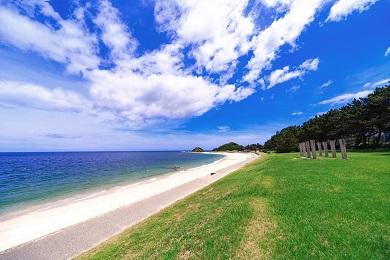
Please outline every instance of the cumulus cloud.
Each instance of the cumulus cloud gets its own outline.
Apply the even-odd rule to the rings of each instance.
[[[249,71],[242,80],[253,83],[258,79],[263,69],[271,64],[276,57],[279,49],[285,44],[295,45],[295,41],[305,28],[313,19],[315,14],[323,4],[324,0],[304,0],[296,1],[292,0],[260,1],[265,7],[278,9],[289,10],[283,17],[273,22],[263,30],[259,30],[255,25],[256,14],[254,10],[247,12],[249,1],[232,0],[210,1],[206,0],[196,1],[187,0],[183,1],[173,0],[165,1],[157,1],[155,11],[156,19],[160,26],[160,30],[172,33],[177,41],[186,44],[191,44],[191,54],[195,59],[197,68],[203,68],[210,72],[225,72],[237,65],[237,59],[252,50],[254,54],[247,66]]]
[[[278,84],[282,83],[295,78],[299,78],[301,77],[309,71],[316,71],[318,68],[319,63],[319,59],[318,58],[314,59],[309,59],[304,62],[297,68],[291,71],[289,66],[285,66],[284,68],[273,71],[266,79],[264,82],[268,82],[268,85],[263,84],[263,85],[266,89],[270,89],[271,88]]]
[[[254,3],[249,0],[198,0],[158,0],[154,2],[155,6],[154,15],[159,31],[167,34],[168,41],[156,49],[141,53],[137,52],[139,44],[121,18],[121,14],[109,0],[101,0],[96,3],[77,6],[67,19],[55,11],[48,1],[42,0],[10,2],[0,7],[0,43],[10,45],[25,51],[34,52],[48,59],[64,64],[68,73],[82,75],[89,85],[88,97],[84,97],[74,92],[25,84],[16,88],[27,92],[19,97],[10,90],[7,101],[21,104],[24,98],[29,106],[38,107],[36,100],[42,100],[43,107],[56,109],[69,107],[78,110],[88,108],[95,114],[109,114],[115,119],[136,127],[141,127],[158,122],[169,120],[178,120],[200,115],[217,106],[226,102],[237,102],[246,98],[255,92],[255,83],[263,81],[267,89],[293,78],[300,78],[309,71],[317,71],[319,59],[309,59],[296,68],[289,66],[273,71],[267,78],[262,75],[264,69],[271,69],[272,62],[278,57],[280,48],[285,45],[295,47],[297,39],[309,24],[313,21],[316,14],[327,0],[259,0]],[[260,4],[278,14],[273,22],[264,26],[258,25],[259,11],[254,7]],[[244,56],[249,57],[249,63],[239,65],[245,67],[244,74],[232,83],[228,80],[235,74],[240,58]],[[50,103],[49,98],[62,100],[63,105],[58,105],[55,100]],[[107,57],[102,55],[102,46],[107,50]],[[79,103],[89,104],[83,106]]]
[[[350,101],[354,99],[362,98],[368,96],[368,95],[373,92],[370,90],[363,90],[365,91],[361,91],[354,93],[348,93],[337,96],[326,100],[321,101],[319,104],[324,105],[336,105],[348,103]]]
[[[355,11],[362,12],[366,10],[372,5],[378,1],[379,0],[338,0],[331,8],[327,21],[339,21],[346,18],[347,16]]]
[[[116,115],[121,119],[128,121],[135,125],[147,125],[156,121],[154,120],[175,119],[179,119],[188,117],[201,115],[213,107],[228,100],[235,101],[239,101],[245,98],[252,93],[251,89],[236,88],[232,85],[219,86],[211,83],[201,77],[189,75],[180,75],[168,74],[158,75],[154,74],[145,76],[129,72],[94,71],[90,76],[92,83],[90,93],[99,109],[111,111],[117,111]]]
[[[0,6],[0,42],[12,45],[25,51],[33,51],[52,60],[66,64],[68,72],[78,73],[78,72],[96,68],[100,62],[95,49],[96,40],[95,36],[88,33],[78,21],[72,20],[64,20],[56,13],[51,9],[46,8],[43,13],[57,19],[58,29],[43,23],[38,22],[19,13],[16,9]]]
[[[246,98],[255,91],[251,88],[237,87],[233,85],[219,85],[211,82],[203,77],[194,75],[184,70],[180,53],[181,45],[175,44],[169,44],[160,49],[144,55],[138,58],[133,57],[126,68],[120,67],[113,70],[94,70],[86,75],[91,83],[90,94],[94,101],[96,109],[102,111],[114,111],[116,116],[119,120],[126,121],[135,127],[144,126],[166,120],[176,120],[201,115],[212,108],[227,101],[239,101]]]
[[[196,61],[197,68],[204,68],[211,72],[218,72],[227,70],[231,67],[235,67],[235,61],[250,49],[250,37],[254,34],[255,25],[252,16],[244,14],[249,2],[248,0],[219,0],[214,1],[204,0],[195,1],[189,0],[180,1],[170,0],[161,0],[156,2],[155,13],[156,19],[160,26],[160,30],[170,32],[176,36],[179,42],[192,45],[191,54]]]
[[[260,74],[264,68],[269,67],[271,63],[276,57],[280,48],[284,45],[287,44],[294,46],[295,42],[307,25],[312,22],[316,13],[325,1],[317,0],[301,0],[299,1],[291,1],[290,9],[283,17],[275,21],[268,27],[255,36],[252,41],[253,51],[253,56],[250,60],[247,66],[249,70],[244,79],[249,82],[255,82],[255,80],[259,78]]]
[[[261,1],[265,6],[274,8],[277,7],[285,7],[290,5],[293,1],[294,0],[261,0]]]
[[[105,112],[112,113],[116,119],[127,122],[137,128],[157,122],[187,118],[193,116],[198,116],[218,105],[228,101],[240,101],[253,93],[255,89],[227,84],[216,84],[204,77],[195,75],[191,70],[184,67],[182,49],[184,48],[183,41],[178,41],[162,46],[161,48],[138,57],[133,54],[137,44],[120,18],[118,10],[108,1],[100,1],[97,7],[98,11],[93,21],[97,26],[100,32],[94,33],[89,32],[81,26],[79,21],[67,20],[62,19],[54,10],[45,8],[42,14],[54,18],[58,23],[60,29],[54,30],[51,25],[44,24],[22,15],[15,8],[1,7],[1,18],[8,26],[0,28],[0,39],[21,49],[35,51],[44,56],[67,65],[68,71],[75,73],[82,70],[84,78],[90,82],[90,97],[94,113]],[[99,34],[101,40],[110,50],[110,61],[114,64],[106,69],[99,68],[96,48]],[[14,37],[15,31],[17,35],[24,35],[25,30],[29,30],[32,37]],[[89,66],[83,66],[80,60],[85,61]],[[40,6],[40,1],[29,3]],[[87,58],[97,58],[92,61]],[[78,36],[76,41],[73,36]],[[69,41],[75,41],[73,45]]]
[[[99,4],[99,11],[94,21],[101,30],[101,38],[104,44],[110,49],[112,61],[118,64],[128,62],[131,56],[137,45],[136,40],[132,38],[129,32],[127,27],[122,23],[120,19],[118,10],[112,6],[110,2],[105,0],[101,0]]]
[[[75,112],[88,111],[90,108],[90,102],[77,93],[75,92],[58,88],[49,89],[42,86],[29,83],[8,81],[0,81],[0,104],[7,106],[15,106],[15,105],[28,107],[45,110],[64,111]]]

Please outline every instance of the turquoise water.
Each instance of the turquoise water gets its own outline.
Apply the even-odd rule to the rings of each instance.
[[[122,183],[135,182],[145,178],[161,175],[178,170],[182,170],[214,162],[223,157],[222,155],[179,152],[57,152],[55,153],[0,153],[0,214],[28,205],[37,204],[58,198],[63,198],[75,194],[96,190],[100,187],[112,187]]]

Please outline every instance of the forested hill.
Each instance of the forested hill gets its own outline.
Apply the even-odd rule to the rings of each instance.
[[[345,138],[349,146],[354,148],[375,147],[390,145],[385,139],[383,133],[390,133],[390,81],[389,84],[381,88],[377,88],[365,98],[355,99],[350,103],[340,108],[331,110],[324,114],[315,116],[301,125],[288,127],[279,131],[264,143],[264,148],[281,152],[286,152],[297,151],[299,142],[311,139],[315,140],[324,141],[332,139]]]
[[[243,150],[244,147],[243,146],[233,142],[229,142],[231,143],[227,143],[218,147],[219,148],[215,148],[211,151],[239,151]]]

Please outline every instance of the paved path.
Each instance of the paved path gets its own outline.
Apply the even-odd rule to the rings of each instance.
[[[129,227],[141,221],[180,199],[204,187],[252,161],[252,158],[245,161],[217,171],[215,175],[203,177],[190,182],[160,194],[115,210],[94,218],[66,228],[41,238],[4,251],[0,253],[0,259],[27,259],[31,260],[38,259],[69,259],[97,245],[103,241],[119,233]]]

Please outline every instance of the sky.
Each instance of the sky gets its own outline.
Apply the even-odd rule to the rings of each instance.
[[[363,97],[390,81],[390,0],[148,0],[98,1],[60,0],[56,1],[34,0],[0,1],[0,151],[69,151],[132,150],[187,150],[197,146],[209,149],[230,141],[242,144],[262,143],[278,130],[291,125],[298,125],[315,116],[343,105],[355,98]]]

